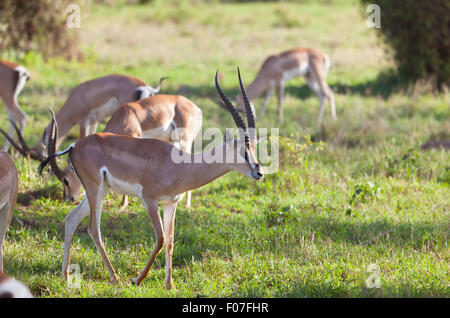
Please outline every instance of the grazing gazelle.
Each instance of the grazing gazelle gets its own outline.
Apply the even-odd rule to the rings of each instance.
[[[301,76],[305,77],[307,84],[314,93],[319,97],[320,103],[320,107],[318,117],[318,124],[321,123],[323,115],[325,98],[329,100],[331,109],[331,115],[333,120],[337,120],[333,90],[328,86],[326,78],[330,63],[328,55],[317,50],[306,48],[296,48],[278,54],[269,56],[262,65],[256,78],[247,88],[248,97],[251,102],[260,96],[263,92],[267,91],[258,119],[262,117],[275,88],[277,89],[278,109],[278,120],[280,123],[283,119],[283,99],[285,82],[297,77]],[[238,111],[243,111],[242,101],[239,95],[236,97]]]
[[[135,101],[156,94],[160,91],[161,85],[164,78],[161,79],[158,87],[152,88],[137,78],[125,75],[116,74],[102,77],[85,82],[74,88],[62,108],[57,112],[56,117],[59,127],[59,135],[56,144],[56,150],[74,125],[79,125],[80,129],[80,138],[96,132],[98,123],[109,116],[121,106],[129,102]],[[6,135],[4,131],[0,130],[5,136],[18,150],[23,155],[41,161],[45,159],[49,133],[51,124],[49,124],[35,147],[30,149],[25,142],[22,134],[20,134],[19,139],[21,146],[19,146]]]
[[[8,61],[0,61],[0,96],[7,110],[9,119],[11,123],[8,136],[12,138],[14,131],[14,127],[12,123],[20,127],[19,129],[22,134],[24,133],[26,122],[26,115],[23,111],[18,103],[17,98],[24,87],[26,81],[30,78],[30,74],[25,67]],[[10,145],[9,140],[6,140],[2,150],[7,151]]]
[[[0,151],[0,272],[3,272],[3,244],[6,233],[12,218],[12,214],[14,210],[16,203],[18,191],[18,174],[14,163],[6,152]]]
[[[165,288],[174,288],[172,280],[172,260],[174,236],[174,224],[176,207],[185,192],[202,186],[231,171],[235,170],[255,180],[260,180],[263,176],[263,170],[256,158],[256,138],[254,117],[239,74],[241,89],[247,113],[248,130],[239,114],[220,88],[216,75],[216,87],[221,98],[232,115],[240,133],[240,138],[228,140],[223,144],[201,153],[189,154],[171,144],[157,139],[142,139],[107,133],[97,133],[78,141],[63,151],[50,155],[39,167],[40,171],[55,157],[68,153],[69,161],[82,183],[86,193],[81,203],[65,217],[64,257],[62,269],[63,275],[67,280],[71,246],[74,233],[80,222],[89,214],[88,232],[92,238],[110,274],[111,282],[116,283],[118,279],[104,248],[101,237],[100,226],[103,199],[110,189],[120,193],[139,197],[144,204],[156,235],[156,244],[146,265],[137,277],[132,279],[133,283],[139,285],[147,275],[153,262],[166,242]],[[163,203],[164,211],[163,225],[158,209],[158,202]],[[218,154],[223,154],[220,160],[209,160]],[[188,159],[179,163],[174,157],[181,157]],[[56,138],[53,128],[51,138]]]
[[[139,138],[153,138],[171,142],[177,147],[186,152],[191,152],[193,142],[200,130],[202,125],[202,113],[201,109],[185,97],[177,95],[155,95],[138,101],[129,103],[121,107],[113,114],[108,122],[104,131],[111,133]],[[59,179],[63,183],[65,200],[70,200],[75,201],[82,189],[82,185],[70,166],[66,167],[63,172],[57,165],[56,160],[52,160],[50,164],[54,173]],[[55,144],[49,144],[49,153],[56,153]],[[127,205],[127,196],[124,196],[121,207],[122,211]],[[190,192],[188,192],[186,205],[190,208]]]

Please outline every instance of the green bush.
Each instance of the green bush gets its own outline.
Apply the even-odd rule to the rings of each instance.
[[[450,2],[445,0],[424,1],[419,0],[394,1],[390,0],[361,0],[364,5],[375,3],[381,7],[381,27],[378,32],[384,40],[394,51],[394,56],[400,76],[407,81],[414,82],[420,79],[430,81],[435,88],[441,89],[450,85]]]

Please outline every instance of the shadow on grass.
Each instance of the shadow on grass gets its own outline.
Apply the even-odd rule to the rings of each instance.
[[[408,87],[408,83],[400,78],[396,71],[391,69],[380,72],[375,79],[353,84],[344,84],[339,81],[329,85],[336,94],[343,94],[369,96],[380,97],[387,99],[393,94],[401,91]],[[200,86],[182,85],[173,93],[187,96],[193,98],[208,98],[214,100],[219,100],[216,90],[214,86]],[[286,83],[285,94],[301,99],[305,99],[316,95],[307,85],[302,77],[300,85],[296,84],[300,79],[296,79]],[[222,87],[222,89],[227,96],[234,101],[234,97],[239,93],[239,89],[236,85],[234,88],[230,88]],[[266,93],[263,93],[260,98],[264,97]]]
[[[25,193],[21,192],[18,193],[17,203],[23,206],[30,206],[32,201],[38,200],[41,198],[48,198],[52,200],[62,199],[61,198],[60,188],[56,185],[52,185],[44,188],[40,188],[39,190],[35,190],[26,192]]]
[[[375,79],[353,84],[344,84],[338,81],[330,85],[331,89],[337,94],[357,95],[379,97],[385,99],[389,98],[392,94],[397,93],[405,89],[408,85],[407,83],[401,80],[397,73],[393,70],[386,70],[379,73]],[[291,85],[287,85],[285,93],[300,99],[305,99],[315,95],[308,86],[305,84],[298,87]]]
[[[274,225],[270,223],[264,214],[253,216],[248,215],[245,223],[241,218],[232,217],[226,218],[214,212],[203,213],[200,209],[194,214],[180,207],[177,217],[175,229],[175,251],[173,257],[174,267],[185,266],[195,260],[200,260],[211,253],[220,258],[231,259],[233,249],[243,255],[255,253],[270,253],[283,255],[283,251],[298,251],[300,238],[310,238],[313,245],[328,244],[327,241],[364,248],[398,248],[399,253],[405,247],[443,259],[442,251],[446,238],[448,225],[444,222],[414,222],[406,220],[395,224],[383,220],[364,223],[353,218],[338,218],[312,215],[295,214],[280,223]],[[104,209],[102,225],[102,233],[108,245],[108,253],[112,256],[112,251],[128,247],[135,249],[144,249],[147,258],[150,254],[155,243],[153,228],[141,207],[138,213],[132,215],[125,213],[111,213]],[[294,282],[279,291],[279,297],[300,297],[304,295],[311,297],[352,297],[351,291],[341,286],[332,287],[324,285],[326,283],[318,279],[304,282]],[[58,265],[25,260],[9,255],[10,269],[31,272],[49,272],[58,273],[60,269]],[[55,223],[49,224],[48,216],[33,216],[32,231],[44,229],[62,243],[64,228],[62,216],[55,219]],[[94,244],[85,231],[85,226],[81,225],[77,232],[79,249],[95,250]],[[242,290],[237,293],[243,297],[264,296],[264,289],[259,290]],[[423,290],[413,292],[418,296],[430,296],[443,294],[441,290]],[[359,291],[356,296],[375,297],[369,291],[365,294]],[[164,250],[157,258],[164,264]],[[104,274],[107,270],[103,267],[94,269]],[[386,295],[393,295],[395,291],[387,288]],[[113,263],[116,269],[128,265]],[[313,209],[321,207],[305,206],[304,209]],[[284,257],[294,257],[292,253],[288,252]],[[10,232],[14,239],[21,239]]]

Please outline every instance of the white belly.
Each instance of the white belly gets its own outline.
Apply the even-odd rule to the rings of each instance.
[[[303,62],[297,67],[284,72],[283,75],[283,79],[286,81],[297,77],[306,75],[309,69],[309,65],[307,62]]]
[[[158,198],[158,201],[164,203],[172,204],[178,202],[183,198],[185,193],[181,193],[174,196],[163,196]]]
[[[108,185],[112,190],[121,194],[125,194],[128,195],[141,197],[143,188],[141,184],[133,184],[116,178],[111,175],[107,167],[101,167],[100,172],[105,174],[105,180]]]
[[[174,131],[176,127],[175,123],[172,120],[165,125],[153,129],[147,130],[142,132],[142,138],[151,138],[158,139],[171,142],[171,137],[172,131]]]
[[[100,106],[94,109],[89,113],[88,118],[89,122],[93,123],[94,122],[99,122],[109,116],[120,107],[120,105],[118,101],[115,97],[111,97],[107,102]]]

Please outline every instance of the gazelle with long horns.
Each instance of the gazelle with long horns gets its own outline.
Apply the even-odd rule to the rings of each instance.
[[[19,131],[23,134],[26,124],[26,115],[21,108],[17,100],[18,96],[23,89],[26,82],[30,77],[30,74],[25,67],[18,64],[6,61],[0,61],[0,98],[2,99],[7,111],[10,122],[10,127],[8,135],[11,139],[12,138],[14,131],[13,123],[19,127]],[[9,140],[6,140],[2,150],[7,151],[10,145]]]
[[[172,143],[185,152],[191,152],[193,141],[201,129],[203,116],[201,109],[185,97],[177,95],[155,95],[138,101],[129,103],[121,107],[112,115],[105,128],[104,132],[140,138],[153,138],[163,140]],[[62,170],[59,167],[55,159],[50,162],[53,172],[63,184],[65,200],[75,201],[81,192],[82,188],[81,183],[71,167],[69,166]],[[48,148],[50,153],[55,153],[57,135],[56,138],[50,141]],[[121,207],[121,211],[127,206],[127,196],[124,196]],[[190,208],[190,200],[191,196],[190,191],[187,194],[187,199],[186,206]]]
[[[148,274],[151,266],[164,244],[166,244],[165,287],[174,288],[172,278],[172,260],[174,236],[174,224],[176,207],[185,192],[202,186],[231,171],[235,170],[255,180],[260,180],[263,176],[263,170],[256,158],[256,138],[254,117],[239,74],[241,89],[247,113],[248,130],[239,114],[220,88],[216,75],[215,81],[218,92],[232,116],[240,132],[240,138],[228,140],[223,144],[201,153],[188,154],[166,142],[154,139],[140,139],[127,136],[102,133],[91,135],[73,144],[65,150],[51,155],[40,166],[41,171],[49,161],[68,152],[69,161],[82,183],[86,193],[82,201],[65,219],[64,257],[62,271],[67,280],[70,255],[70,249],[75,231],[80,222],[89,214],[88,232],[92,238],[110,274],[111,282],[116,283],[118,279],[106,253],[101,239],[100,224],[103,200],[109,190],[139,197],[144,204],[156,235],[156,244],[146,265],[137,277],[131,281],[138,286]],[[203,160],[208,157],[214,156],[220,152],[228,160],[218,161]],[[188,158],[190,160],[177,163],[173,161],[174,155]],[[158,209],[158,202],[163,203],[164,211],[163,224]],[[52,133],[54,138],[54,123]]]
[[[0,151],[0,273],[3,272],[3,244],[7,230],[11,221],[13,212],[16,204],[18,192],[18,174],[15,165],[13,161],[6,152]]]
[[[336,121],[337,119],[334,96],[333,92],[327,83],[326,77],[330,64],[329,56],[317,50],[306,48],[296,48],[281,53],[269,56],[262,65],[255,79],[247,88],[248,97],[251,102],[257,98],[264,92],[266,93],[258,118],[262,118],[264,114],[269,101],[275,89],[277,90],[278,110],[278,120],[280,123],[283,119],[283,100],[285,83],[294,78],[302,76],[305,77],[307,84],[310,88],[318,97],[320,101],[320,105],[317,123],[321,125],[325,103],[325,99],[329,99],[332,119]],[[236,98],[238,104],[237,108],[239,112],[244,110],[241,98],[238,94]]]
[[[56,150],[73,127],[78,125],[80,129],[80,138],[96,132],[98,123],[109,116],[121,106],[127,103],[151,96],[159,93],[163,79],[162,77],[157,88],[150,87],[142,81],[135,77],[117,74],[113,74],[88,81],[81,84],[74,88],[62,108],[56,113],[56,117],[59,127],[59,134],[56,143]],[[41,161],[45,158],[51,124],[49,124],[43,133],[41,138],[33,149],[28,146],[23,138],[23,134],[18,131],[20,146],[15,143],[3,130],[0,130],[5,136],[18,150],[23,155]]]

